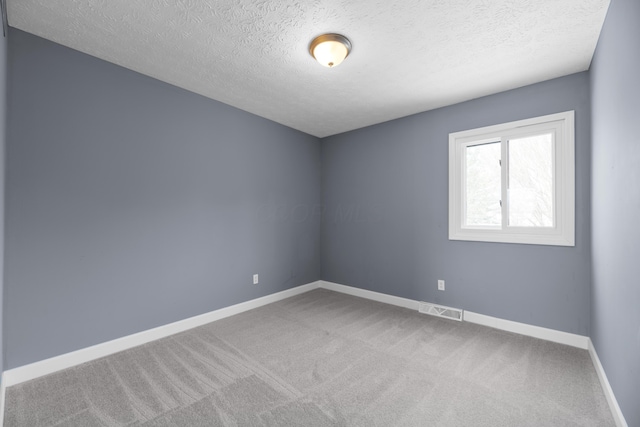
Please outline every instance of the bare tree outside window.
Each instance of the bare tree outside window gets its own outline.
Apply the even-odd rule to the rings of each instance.
[[[496,142],[469,146],[466,150],[466,226],[501,226],[502,218],[500,201],[501,197],[501,142]]]
[[[552,227],[554,219],[553,192],[553,133],[516,138],[508,140],[508,225],[514,227]],[[494,226],[502,226],[501,181],[501,140],[477,145],[471,145],[466,148],[466,199],[466,225],[471,227]]]
[[[553,134],[545,134],[508,140],[509,170],[508,176],[509,218],[509,225],[517,227],[553,227],[554,223],[553,188]]]

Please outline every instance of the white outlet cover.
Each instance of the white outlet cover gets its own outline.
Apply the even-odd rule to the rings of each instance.
[[[259,282],[259,276],[258,274],[254,274],[253,277],[253,284],[258,284]]]

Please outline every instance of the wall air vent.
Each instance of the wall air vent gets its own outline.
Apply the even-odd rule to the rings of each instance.
[[[445,318],[452,319],[458,321],[462,321],[463,317],[463,310],[424,302],[420,302],[418,311],[422,313]]]

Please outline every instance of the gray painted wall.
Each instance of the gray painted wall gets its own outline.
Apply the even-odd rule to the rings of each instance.
[[[640,80],[638,72],[640,68],[640,2],[636,0],[612,0],[591,68],[592,96],[592,177],[593,295],[591,336],[610,383],[629,426],[640,426],[640,311],[640,195]]]
[[[318,139],[12,28],[9,40],[9,106],[7,155],[6,310],[6,368],[12,368],[320,279],[320,143]],[[260,273],[260,285],[252,285],[252,273]]]
[[[6,82],[7,68],[7,38],[0,34],[0,372],[4,371],[4,285],[4,222],[5,178],[5,158],[6,136],[6,119],[7,113],[6,104],[7,100],[6,91],[7,86]]]
[[[324,139],[322,143],[323,195],[326,212],[322,232],[322,279],[399,296],[447,305],[497,317],[588,336],[590,317],[590,228],[589,205],[590,120],[589,77],[586,72],[573,75],[447,107]],[[576,110],[576,247],[562,247],[454,241],[448,241],[448,133],[559,112]],[[446,280],[446,292],[437,291],[437,278]]]
[[[577,74],[324,139],[321,144],[315,138],[13,29],[9,43],[9,93],[5,324],[0,346],[6,342],[8,369],[312,281],[318,278],[401,296],[460,307],[485,314],[585,335],[591,334],[629,425],[640,425],[640,414],[635,401],[640,392],[640,291],[636,255],[639,251],[640,227],[633,226],[640,209],[640,146],[637,142],[639,43],[640,4],[631,0],[613,0],[591,73]],[[575,248],[447,241],[447,135],[451,132],[572,109],[576,110],[577,243]],[[0,82],[5,68],[6,39],[0,46]],[[436,279],[447,280],[447,292],[436,292]],[[0,86],[0,131],[5,110]],[[593,161],[590,155],[591,113],[593,117]],[[252,273],[260,273],[261,285],[251,285]],[[593,252],[591,246],[591,197],[593,213]],[[319,219],[321,202],[325,213],[321,231]],[[593,288],[589,288],[593,253]],[[592,191],[589,184],[590,166],[593,170]],[[594,105],[588,101],[590,83]]]

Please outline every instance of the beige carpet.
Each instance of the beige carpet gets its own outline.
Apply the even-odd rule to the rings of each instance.
[[[474,325],[430,317],[413,311],[319,289],[95,361],[6,389],[5,426],[440,426],[610,426],[614,424],[587,351]]]

